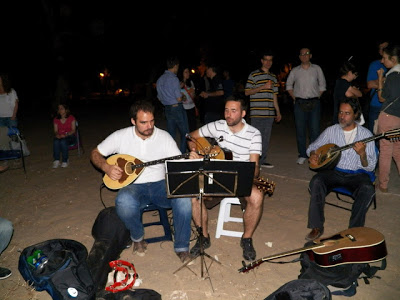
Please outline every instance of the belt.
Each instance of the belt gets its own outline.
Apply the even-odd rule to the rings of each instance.
[[[177,104],[170,105],[166,105],[166,106],[173,107],[178,107],[179,105],[179,103],[175,103]]]

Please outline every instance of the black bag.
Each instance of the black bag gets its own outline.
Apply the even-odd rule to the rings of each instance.
[[[93,277],[96,291],[102,291],[105,287],[108,275],[112,271],[109,262],[118,259],[121,253],[131,242],[129,230],[125,226],[118,216],[114,207],[109,207],[100,211],[92,227],[92,235],[95,240],[91,250],[90,251],[87,261],[89,269]]]
[[[87,256],[87,251],[86,247],[77,241],[66,239],[52,239],[28,247],[23,250],[19,258],[18,269],[24,279],[38,291],[46,290],[51,296],[53,300],[69,300],[72,298],[79,300],[91,300],[95,298],[93,282],[91,275],[86,262]],[[41,250],[42,254],[47,257],[48,261],[42,260],[43,264],[38,267],[33,266],[28,262],[28,258],[34,254],[36,250]]]
[[[266,298],[264,300],[320,300],[328,300],[332,299],[331,293],[329,289],[324,285],[314,279],[296,279],[298,280],[293,280],[285,284],[271,294]]]
[[[346,264],[329,267],[322,267],[310,260],[310,258],[307,252],[303,252],[300,256],[301,267],[299,279],[314,279],[318,281],[331,289],[332,295],[352,296],[356,294],[356,289],[358,285],[358,279],[360,278],[364,279],[365,283],[369,284],[368,278],[379,277],[374,274],[379,270],[384,270],[386,267],[386,259],[383,259],[381,267],[371,266],[367,263],[360,263]],[[304,245],[307,246],[311,244],[307,243]]]

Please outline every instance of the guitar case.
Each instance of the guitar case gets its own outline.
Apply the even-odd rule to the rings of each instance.
[[[96,219],[92,228],[92,235],[95,240],[87,258],[87,264],[92,275],[95,286],[97,292],[104,290],[105,286],[107,282],[108,274],[112,270],[108,263],[111,261],[117,260],[122,252],[131,242],[129,230],[125,226],[118,216],[115,207],[113,206],[101,210]]]

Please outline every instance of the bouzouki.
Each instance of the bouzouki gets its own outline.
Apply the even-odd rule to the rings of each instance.
[[[340,232],[328,238],[321,238],[314,240],[314,244],[309,246],[261,258],[239,269],[239,273],[245,273],[257,267],[263,263],[274,259],[300,253],[306,251],[312,261],[322,267],[332,267],[337,265],[357,263],[367,263],[379,261],[383,259],[387,256],[387,251],[384,238],[382,234],[374,229],[366,227],[354,227]]]
[[[340,147],[334,144],[327,144],[320,147],[315,152],[318,156],[317,164],[309,163],[309,168],[315,171],[320,171],[328,169],[332,169],[336,166],[340,159],[342,151],[352,148],[358,142],[368,143],[377,139],[384,138],[390,139],[392,142],[400,140],[400,128],[396,129],[393,129],[380,134],[375,135],[359,141]]]

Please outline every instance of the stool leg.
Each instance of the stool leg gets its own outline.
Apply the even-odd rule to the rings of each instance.
[[[216,238],[220,238],[221,234],[223,230],[224,220],[225,222],[226,206],[227,206],[225,202],[222,201],[220,205],[219,211],[219,215],[218,217],[216,233]]]
[[[171,240],[172,240],[172,235],[170,225],[168,219],[167,210],[162,208],[159,210],[160,220],[164,229],[165,237],[166,239]]]

